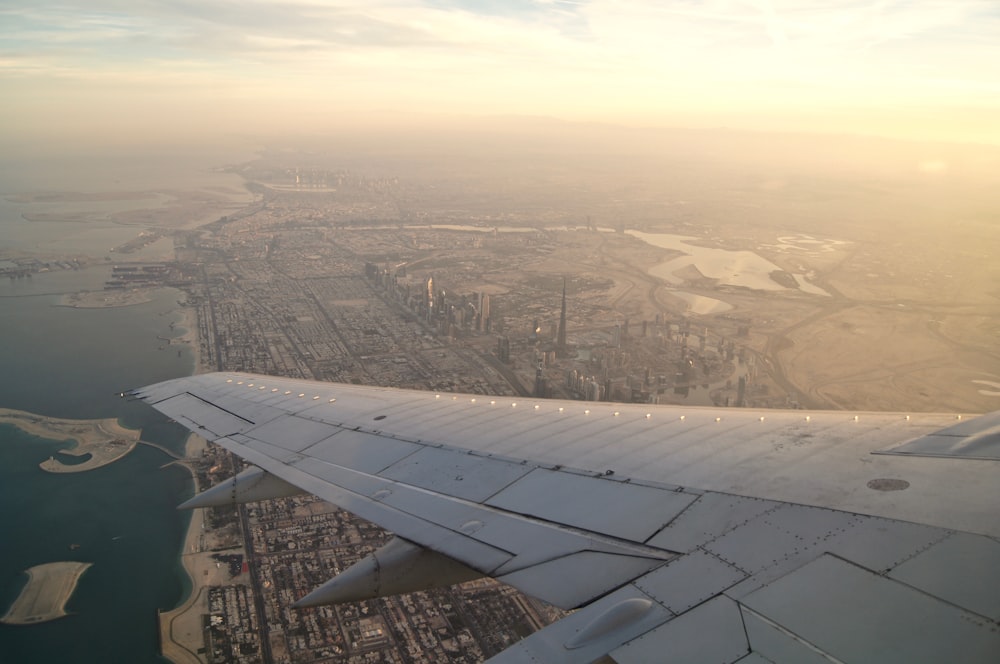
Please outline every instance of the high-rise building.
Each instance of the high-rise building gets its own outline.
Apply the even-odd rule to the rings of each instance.
[[[510,359],[510,342],[508,336],[501,336],[497,338],[497,355],[499,360],[504,363],[509,363]]]
[[[566,322],[567,312],[566,289],[566,279],[564,276],[562,294],[560,319],[557,334],[557,355],[561,356],[565,356],[566,352]]]
[[[482,329],[488,332],[490,328],[489,322],[490,318],[490,299],[489,294],[483,293],[480,296],[480,306],[479,306]]]

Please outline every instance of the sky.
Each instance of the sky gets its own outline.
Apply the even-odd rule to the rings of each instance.
[[[407,118],[527,116],[643,127],[709,127],[861,134],[1000,145],[1000,4],[994,0],[730,0],[465,0],[0,0],[0,137],[41,136],[70,140],[74,137],[200,136],[217,132],[308,132],[355,122],[407,122]]]

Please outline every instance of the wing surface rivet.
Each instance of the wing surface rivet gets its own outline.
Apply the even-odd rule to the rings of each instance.
[[[682,415],[678,418],[682,421],[686,419],[686,416],[684,415]]]
[[[614,411],[613,415],[614,417],[618,417],[620,415],[620,411]]]
[[[651,413],[646,413],[645,416],[646,419],[651,419]]]
[[[764,416],[760,416],[759,421],[763,422],[765,421],[765,417]]]

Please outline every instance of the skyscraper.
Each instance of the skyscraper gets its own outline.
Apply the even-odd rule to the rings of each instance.
[[[488,332],[490,329],[490,298],[488,294],[484,293],[480,295],[480,311],[481,325],[483,330]]]
[[[566,295],[566,279],[564,276],[563,284],[560,319],[557,336],[557,355],[562,356],[566,356],[566,312],[567,308]]]
[[[429,315],[434,313],[434,289],[433,276],[429,276],[425,283],[425,303]]]

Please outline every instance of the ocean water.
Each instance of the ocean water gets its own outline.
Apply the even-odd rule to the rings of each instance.
[[[174,507],[192,493],[190,476],[161,451],[141,444],[126,457],[105,467],[81,473],[50,475],[37,466],[66,443],[35,438],[13,427],[0,425],[0,613],[5,612],[27,580],[24,568],[67,559],[94,563],[83,576],[67,608],[74,614],[48,623],[26,626],[0,625],[0,662],[79,663],[158,662],[156,610],[177,606],[189,588],[178,559],[188,518]],[[160,337],[179,337],[181,316],[177,302],[184,294],[172,289],[157,290],[152,302],[123,308],[79,309],[57,306],[60,292],[101,288],[108,267],[71,272],[42,273],[28,280],[0,282],[0,406],[57,417],[86,419],[117,417],[127,426],[143,428],[142,438],[180,452],[186,432],[140,402],[130,403],[117,396],[121,390],[192,373],[192,354],[184,344],[166,345]]]
[[[142,226],[116,224],[111,215],[125,211],[160,208],[171,202],[175,192],[206,190],[225,195],[231,201],[249,203],[252,198],[238,175],[220,171],[220,166],[250,158],[253,152],[244,146],[240,149],[177,147],[173,152],[140,150],[109,151],[106,146],[48,151],[32,145],[5,145],[0,139],[0,249],[12,249],[44,256],[73,256],[81,254],[96,258],[107,256],[111,248],[136,237]],[[129,197],[94,200],[79,199],[24,202],[18,195],[52,192],[107,193],[127,193]],[[115,260],[160,260],[162,252],[139,252],[126,255],[114,255]],[[27,221],[25,215],[47,215],[48,221]],[[66,222],[65,217],[87,220]]]

